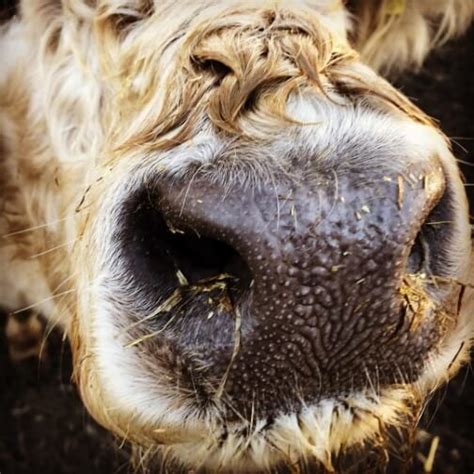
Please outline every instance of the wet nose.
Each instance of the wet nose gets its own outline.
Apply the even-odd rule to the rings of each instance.
[[[262,184],[226,186],[206,175],[196,177],[190,182],[160,180],[145,213],[136,213],[135,229],[147,229],[139,242],[151,247],[142,259],[154,274],[154,284],[170,298],[179,298],[180,303],[168,308],[170,317],[163,319],[163,329],[179,350],[191,351],[201,360],[204,371],[220,396],[225,395],[240,412],[255,410],[265,417],[294,406],[297,400],[308,403],[374,384],[394,383],[402,372],[406,378],[413,377],[433,342],[435,319],[422,295],[410,301],[410,281],[423,281],[431,273],[442,274],[442,265],[431,250],[432,246],[442,247],[446,235],[428,223],[432,219],[446,218],[445,181],[441,168],[433,163],[399,176],[346,175],[295,179],[284,175]]]

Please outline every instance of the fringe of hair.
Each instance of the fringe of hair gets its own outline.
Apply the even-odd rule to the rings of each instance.
[[[420,67],[427,55],[432,49],[461,34],[468,28],[474,17],[474,0],[349,0],[348,7],[352,10],[355,24],[354,41],[355,47],[361,54],[362,59],[379,71],[386,74],[400,72],[407,69],[416,69]]]

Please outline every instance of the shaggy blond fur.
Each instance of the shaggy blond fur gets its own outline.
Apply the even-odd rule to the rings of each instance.
[[[426,395],[455,373],[468,356],[472,331],[472,294],[466,289],[461,314],[447,337],[426,362],[426,370],[417,383],[370,389],[308,407],[303,413],[280,416],[270,432],[262,432],[262,419],[225,427],[229,435],[223,444],[218,440],[224,429],[216,411],[198,415],[189,396],[171,385],[153,386],[168,374],[159,373],[137,349],[123,349],[128,341],[117,321],[122,312],[115,296],[134,298],[129,287],[117,277],[121,268],[111,241],[120,203],[139,181],[160,172],[184,173],[191,159],[206,161],[222,150],[232,153],[244,147],[257,157],[271,145],[281,151],[298,136],[310,148],[316,138],[331,143],[344,125],[360,137],[380,123],[380,137],[395,143],[397,132],[417,153],[417,160],[438,155],[458,192],[455,228],[459,253],[451,265],[460,282],[469,282],[470,234],[463,221],[467,208],[455,162],[442,135],[422,112],[370,68],[385,71],[417,66],[433,46],[465,30],[474,12],[473,0],[390,0],[341,2],[336,0],[236,1],[216,2],[201,0],[166,1],[138,0],[22,0],[20,16],[0,28],[0,46],[4,59],[0,67],[0,230],[3,235],[0,246],[0,301],[14,310],[33,305],[66,329],[74,348],[75,377],[86,405],[100,423],[151,452],[157,450],[189,466],[231,470],[269,469],[281,460],[289,463],[315,458],[331,472],[333,456],[347,448],[382,439],[388,426],[413,425]],[[303,122],[314,124],[308,133],[300,131]],[[322,127],[314,126],[322,117],[328,120]]]
[[[353,5],[355,29],[353,35],[356,48],[361,53],[362,59],[370,64],[374,68],[385,73],[392,72],[400,72],[407,68],[419,68],[430,50],[465,31],[472,21],[474,9],[472,0],[356,0],[348,3]]]

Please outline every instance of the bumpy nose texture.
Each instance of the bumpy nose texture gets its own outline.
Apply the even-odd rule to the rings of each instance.
[[[272,184],[250,190],[237,187],[224,189],[204,178],[196,178],[191,185],[180,185],[174,182],[160,184],[159,207],[173,225],[224,242],[236,250],[249,267],[252,280],[239,300],[233,302],[241,317],[240,340],[237,354],[231,359],[235,334],[233,320],[224,318],[213,326],[214,336],[194,348],[208,366],[209,376],[217,381],[226,373],[225,393],[235,408],[245,413],[252,409],[262,416],[270,416],[301,403],[311,403],[325,397],[376,384],[393,383],[403,374],[406,378],[414,377],[426,353],[438,335],[435,315],[426,313],[426,322],[415,327],[407,314],[400,288],[409,263],[409,255],[421,226],[443,192],[444,180],[441,169],[427,164],[425,169],[410,173],[410,177],[382,176],[370,179],[354,174],[328,179],[293,181],[283,176]]]

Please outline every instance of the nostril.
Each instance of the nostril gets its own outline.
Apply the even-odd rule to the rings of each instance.
[[[449,182],[446,186],[445,191],[435,204],[422,224],[415,238],[408,257],[407,270],[408,274],[413,274],[422,273],[428,276],[445,276],[450,274],[449,258],[455,214],[453,203],[454,196]]]
[[[427,242],[423,235],[423,228],[417,235],[414,242],[409,254],[407,268],[407,273],[412,274],[425,273],[425,269],[427,262],[429,259],[429,249],[427,246]]]
[[[250,271],[245,261],[233,247],[225,242],[206,235],[180,223],[176,223],[147,195],[140,195],[130,201],[124,214],[124,223],[120,238],[123,256],[131,275],[137,285],[153,300],[171,292],[179,287],[190,286],[213,280],[225,279],[233,281],[228,288],[229,296],[235,303],[249,287],[252,279]]]

